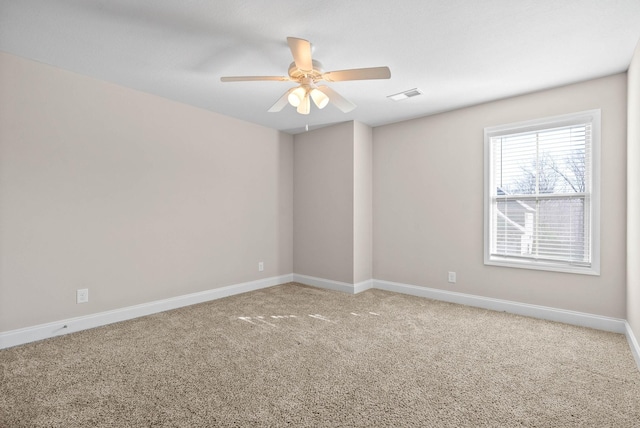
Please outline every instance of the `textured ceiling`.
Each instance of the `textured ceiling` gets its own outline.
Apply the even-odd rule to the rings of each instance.
[[[626,71],[640,34],[640,0],[349,0],[331,0],[312,2],[289,0],[0,0],[0,47],[2,51],[287,132],[294,133],[352,119],[375,126]],[[314,105],[310,114],[304,117],[288,106],[280,113],[267,113],[268,108],[294,83],[288,82],[219,82],[222,75],[285,75],[292,58],[286,42],[287,35],[311,40],[314,59],[321,60],[326,70],[389,65],[392,79],[329,83],[331,87],[358,106],[347,115],[331,105],[320,111]],[[417,87],[425,94],[396,103],[386,96]]]

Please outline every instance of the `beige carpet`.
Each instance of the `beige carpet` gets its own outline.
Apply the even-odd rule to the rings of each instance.
[[[355,296],[293,284],[288,284],[0,351],[0,427],[226,427],[267,426],[360,427],[389,426],[434,427],[640,427],[640,376],[624,336],[371,289]]]

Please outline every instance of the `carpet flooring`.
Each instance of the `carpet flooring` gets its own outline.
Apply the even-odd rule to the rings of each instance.
[[[352,295],[290,283],[0,351],[0,426],[8,428],[31,427],[525,427],[640,427],[640,375],[624,335],[605,332],[377,290]]]

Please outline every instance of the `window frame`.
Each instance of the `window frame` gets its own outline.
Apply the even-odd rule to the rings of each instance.
[[[496,266],[550,271],[591,275],[600,275],[600,205],[601,109],[594,109],[585,111],[518,122],[484,128],[484,264],[490,266]],[[493,164],[491,144],[491,138],[495,137],[518,133],[539,131],[557,127],[585,123],[590,122],[592,131],[591,152],[591,185],[589,214],[590,222],[590,251],[591,261],[590,266],[581,266],[562,261],[535,260],[504,256],[491,256],[491,250],[492,218],[491,213],[493,183]]]

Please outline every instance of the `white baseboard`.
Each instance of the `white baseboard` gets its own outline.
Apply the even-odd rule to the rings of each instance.
[[[625,332],[630,348],[636,363],[640,370],[640,344],[636,339],[629,323],[625,320],[625,328],[626,326]]]
[[[485,297],[418,286],[374,279],[352,284],[299,274],[293,274],[293,281],[322,288],[354,294],[373,288],[406,294],[454,303],[497,311],[502,311],[515,314],[591,328],[606,331],[625,334],[626,320],[579,312]]]
[[[345,292],[351,294],[355,294],[356,290],[355,286],[363,283],[360,283],[355,285],[348,283],[326,279],[294,273],[293,276],[293,281],[303,284],[331,290]]]
[[[380,280],[373,280],[373,288],[439,300],[497,311],[502,311],[515,314],[591,328],[625,334],[625,320],[579,312],[522,303],[442,290]]]
[[[355,284],[353,285],[355,294],[374,288],[374,281],[375,280],[371,279],[370,280],[366,280]]]
[[[0,349],[11,347],[35,341],[127,320],[182,307],[214,300],[233,295],[265,288],[293,281],[293,274],[287,274],[223,287],[151,302],[59,321],[34,326],[0,333]]]

